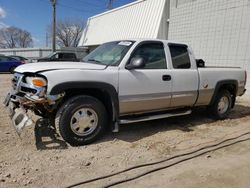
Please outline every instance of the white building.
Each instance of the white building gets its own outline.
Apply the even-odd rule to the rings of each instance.
[[[180,41],[186,42],[192,46],[197,57],[205,60],[207,65],[232,66],[239,66],[248,70],[248,78],[250,77],[250,0],[176,0],[171,2],[170,17],[170,21],[169,38]],[[250,88],[250,81],[248,80],[247,86],[249,94]]]
[[[89,18],[86,29],[80,41],[79,46],[85,46],[94,47],[107,41],[131,38],[151,38],[168,39],[185,42],[191,45],[197,57],[205,60],[207,65],[234,66],[239,66],[247,69],[250,81],[250,0],[169,0],[154,0],[140,0]],[[250,90],[250,82],[247,83],[248,90]]]
[[[87,24],[86,28],[83,34],[79,43],[79,46],[96,46],[103,43],[108,41],[132,38],[167,38],[167,20],[166,16],[168,11],[167,10],[168,7],[167,0],[140,0],[121,7],[103,13],[89,18]]]

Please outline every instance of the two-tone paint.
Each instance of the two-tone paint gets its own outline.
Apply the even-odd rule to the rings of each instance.
[[[141,39],[137,39],[122,60],[118,66],[108,66],[85,63],[61,62],[60,63],[54,62],[34,64],[28,64],[17,68],[16,71],[20,74],[33,73],[41,75],[47,79],[48,83],[46,92],[48,96],[62,94],[65,90],[94,89],[107,92],[109,94],[112,108],[113,120],[116,120],[125,115],[150,112],[187,107],[191,108],[195,106],[206,106],[210,104],[219,87],[223,87],[223,84],[228,84],[235,88],[232,93],[235,97],[244,93],[246,84],[245,71],[240,68],[223,68],[213,67],[197,68],[195,57],[191,48],[186,44],[163,40]],[[160,42],[164,45],[167,67],[166,69],[137,69],[129,70],[125,68],[129,62],[131,55],[139,44],[152,41]],[[191,65],[190,69],[174,69],[172,63],[169,47],[172,43],[187,46]],[[170,79],[163,79],[164,75],[168,75]]]

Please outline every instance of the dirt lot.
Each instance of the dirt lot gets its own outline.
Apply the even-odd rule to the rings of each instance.
[[[190,116],[174,118],[130,125],[122,126],[120,132],[115,134],[111,133],[107,133],[99,142],[91,145],[80,147],[72,147],[68,145],[51,129],[39,127],[39,121],[34,131],[34,126],[27,128],[19,138],[12,127],[6,109],[0,104],[0,187],[66,187],[75,183],[121,170],[136,165],[160,160],[181,153],[196,149],[214,141],[218,142],[226,138],[237,136],[243,133],[250,131],[250,97],[244,97],[238,99],[237,105],[231,114],[229,119],[224,121],[215,121],[207,117],[206,111],[202,109],[196,111]],[[250,187],[250,140],[242,142],[214,151],[205,154],[178,164],[147,175],[132,181],[118,185],[117,187]],[[102,187],[118,180],[129,178],[146,171],[170,164],[180,159],[174,159],[164,163],[135,170],[110,178],[83,185],[79,187]],[[1,74],[0,77],[1,86],[0,91],[0,100],[2,101],[10,87],[10,80],[11,76],[7,74]],[[244,138],[250,138],[246,134]]]

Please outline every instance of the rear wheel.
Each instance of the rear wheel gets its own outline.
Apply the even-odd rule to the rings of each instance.
[[[105,108],[103,104],[97,99],[90,96],[85,96],[77,96],[70,99],[61,107],[62,109],[58,112],[56,120],[56,124],[58,124],[59,130],[61,135],[65,141],[72,145],[83,145],[91,143],[98,139],[103,133],[107,123],[107,113]]]
[[[225,90],[221,90],[216,98],[214,102],[209,108],[209,110],[213,118],[221,120],[227,118],[231,110],[232,104],[232,97],[229,91]]]

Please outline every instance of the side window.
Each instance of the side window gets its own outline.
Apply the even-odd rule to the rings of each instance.
[[[169,47],[171,55],[173,66],[176,69],[189,69],[191,66],[191,64],[188,51],[186,46],[178,45],[174,45],[170,44]]]
[[[16,59],[9,57],[5,58],[8,60],[6,61],[18,61]]]
[[[72,53],[65,53],[63,56],[63,58],[68,59],[74,59],[75,57],[76,56]]]
[[[6,62],[7,60],[8,59],[4,56],[3,56],[1,57],[0,58],[0,62]]]
[[[58,53],[57,55],[57,59],[63,59],[64,57],[63,53]]]
[[[52,57],[51,55],[51,59],[58,59],[58,53],[54,54]]]
[[[151,43],[146,43],[139,46],[133,53],[131,58],[137,57],[141,57],[145,60],[146,64],[144,68],[145,69],[166,69],[167,67],[165,53],[163,44],[159,42],[149,42]]]

